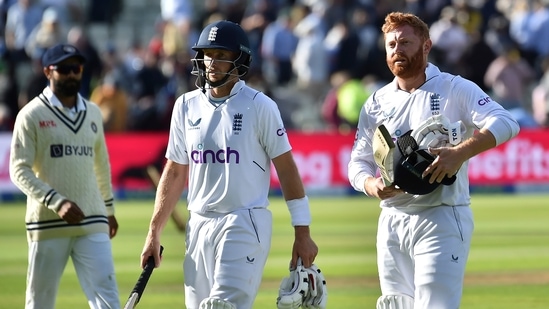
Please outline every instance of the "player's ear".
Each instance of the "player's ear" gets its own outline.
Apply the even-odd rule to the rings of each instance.
[[[52,71],[53,70],[48,67],[43,67],[43,72],[45,76],[49,79],[50,77],[50,75]]]
[[[424,43],[423,46],[423,50],[424,54],[428,54],[430,51],[432,47],[432,43],[431,39],[427,39]]]

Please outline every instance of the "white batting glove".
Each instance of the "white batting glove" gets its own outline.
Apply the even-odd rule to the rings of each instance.
[[[326,307],[328,296],[326,281],[320,269],[314,264],[310,267],[305,269],[308,275],[309,281],[308,292],[306,296],[303,301],[303,308],[318,309],[325,309]]]

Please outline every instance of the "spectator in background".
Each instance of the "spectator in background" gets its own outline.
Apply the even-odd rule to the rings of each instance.
[[[0,103],[0,132],[5,132],[14,130],[13,129],[13,119],[11,111],[9,107],[4,103]]]
[[[341,131],[347,132],[357,127],[360,113],[362,107],[372,92],[373,93],[378,88],[376,78],[372,76],[367,76],[362,79],[352,78],[342,84],[338,91],[337,100],[338,98],[338,113],[343,120],[343,127],[339,127]]]
[[[470,35],[470,41],[458,62],[455,68],[455,74],[471,80],[485,91],[489,89],[484,82],[484,75],[489,65],[496,57],[496,55],[492,49],[487,43],[480,32],[477,32]]]
[[[357,64],[355,64],[355,68],[357,76],[363,76],[371,74],[380,74],[379,71],[382,70],[387,71],[383,59],[383,53],[380,47],[379,41],[380,33],[378,29],[375,25],[375,18],[372,14],[370,8],[366,6],[358,6],[353,10],[351,19],[352,23],[351,26],[357,34],[359,40],[359,44],[357,52]]]
[[[126,131],[127,127],[128,111],[128,100],[127,95],[124,90],[120,87],[119,82],[114,75],[107,75],[102,80],[93,90],[91,95],[90,100],[98,105],[101,111],[103,122],[105,132],[113,132],[118,133]]]
[[[525,56],[527,61],[536,68],[539,67],[543,58],[549,55],[549,0],[517,0],[515,3],[515,9],[510,16],[510,32],[511,36],[519,45],[520,49]],[[541,70],[537,73],[541,74]]]
[[[114,23],[116,22],[117,18],[124,9],[124,0],[88,0],[87,10],[86,15],[86,23],[97,24],[103,24],[107,25],[110,37],[112,37],[112,32]]]
[[[357,34],[353,28],[349,26],[349,22],[346,20],[342,20],[335,23],[328,31],[324,39],[324,46],[328,54],[330,64],[328,69],[330,74],[339,71],[350,71],[354,78],[356,76],[358,59],[357,53],[360,45],[360,40]]]
[[[377,78],[371,75],[366,76],[361,80],[353,77],[349,71],[338,71],[331,75],[330,80],[332,87],[325,98],[322,107],[322,115],[330,129],[334,129],[343,133],[347,133],[356,128],[361,110],[364,103],[373,92],[379,88]]]
[[[294,31],[299,40],[297,44],[295,53],[292,59],[292,67],[296,77],[297,87],[313,99],[314,102],[320,102],[325,95],[327,86],[329,86],[329,56],[324,46],[324,36],[322,22],[320,18],[314,13],[310,12],[295,26]]]
[[[26,54],[25,45],[32,31],[40,24],[44,11],[44,7],[40,4],[38,0],[19,0],[10,7],[7,12],[5,30],[6,56],[7,71],[10,78],[14,80],[14,85],[18,92],[18,97],[26,88],[32,72],[32,63],[30,57]],[[26,104],[26,102],[22,102],[18,99],[17,106]]]
[[[489,88],[494,100],[501,104],[503,107],[509,111],[522,128],[533,128],[538,126],[530,111],[526,109],[525,99],[527,96],[527,90],[535,78],[535,72],[528,62],[522,58],[518,49],[514,44],[506,44],[503,48],[503,52],[491,62],[484,76],[485,85]]]
[[[542,62],[542,68],[544,73],[540,81],[536,85],[532,93],[532,108],[534,117],[536,121],[541,127],[545,128],[549,128],[549,55]]]
[[[158,108],[164,104],[166,97],[160,95],[163,89],[168,84],[168,79],[163,73],[159,66],[161,59],[161,42],[155,39],[151,41],[143,60],[142,66],[137,68],[132,84],[132,91],[129,93],[130,105],[128,124],[128,129],[134,131],[154,131],[159,129],[163,126],[159,121],[160,116]]]
[[[12,5],[13,4],[17,2],[19,0],[0,0],[0,57],[5,59],[6,55],[6,42],[5,38],[6,26],[6,19],[8,10]]]
[[[270,84],[280,86],[286,85],[291,81],[293,77],[292,58],[296,50],[298,39],[292,30],[291,23],[287,12],[282,12],[275,21],[269,24],[264,31],[260,50],[263,60],[263,66],[262,71],[264,72],[265,78]]]
[[[66,42],[67,38],[67,30],[64,25],[59,16],[59,14],[55,9],[50,7],[45,10],[42,16],[42,19],[40,24],[34,28],[25,44],[25,49],[28,56],[32,59],[40,60],[45,50],[57,44]]]
[[[331,131],[333,130],[338,131],[343,123],[343,120],[340,116],[338,112],[338,91],[343,84],[348,81],[351,77],[349,71],[339,71],[331,74],[330,79],[330,83],[331,87],[324,99],[321,108],[321,114],[323,119],[327,126],[327,129]]]
[[[469,37],[466,31],[458,21],[458,13],[455,7],[447,6],[441,11],[440,19],[434,22],[430,28],[430,34],[433,45],[432,52],[434,57],[433,61],[443,70],[447,71],[454,72],[458,69],[457,65],[469,43]]]
[[[54,10],[57,14],[59,19],[59,23],[66,25],[70,25],[78,23],[85,21],[85,17],[83,5],[83,1],[79,0],[39,0],[42,5],[46,7]],[[116,1],[110,0],[108,2],[114,2]]]
[[[193,2],[190,0],[161,0],[160,2],[161,18],[164,24],[163,36],[163,52],[166,57],[174,57],[177,55],[188,56],[188,51],[190,48],[189,40],[191,35],[193,18]]]
[[[49,82],[47,78],[44,74],[41,59],[32,59],[32,73],[26,86],[19,95],[19,108],[21,108],[25,105],[31,100],[42,92]]]
[[[81,53],[88,59],[84,65],[84,70],[82,76],[80,94],[85,98],[89,98],[91,92],[91,88],[100,78],[103,72],[103,62],[97,49],[90,39],[88,34],[84,28],[80,26],[74,26],[69,31],[67,35],[67,42],[79,49]]]

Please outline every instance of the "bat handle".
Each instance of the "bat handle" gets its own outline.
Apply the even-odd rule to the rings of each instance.
[[[155,262],[154,257],[155,256],[149,256],[147,262],[137,283],[134,287],[134,288],[130,294],[130,298],[135,292],[137,295],[136,305],[138,303],[144,290],[146,285],[153,270],[155,266]],[[160,251],[159,255],[162,256],[163,250],[163,246],[160,246]]]
[[[155,267],[155,263],[154,256],[153,257],[152,255],[148,257],[147,263],[145,267]],[[159,254],[161,257],[164,249],[164,248],[161,244],[160,248],[160,252]]]

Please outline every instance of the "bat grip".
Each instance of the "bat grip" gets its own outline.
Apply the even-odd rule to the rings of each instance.
[[[146,264],[139,278],[131,293],[130,292],[130,296],[135,293],[137,293],[138,297],[136,303],[138,303],[145,288],[151,275],[153,270],[155,267],[155,263],[154,256],[150,255],[152,256],[149,256]],[[160,246],[160,256],[162,256],[163,250],[163,246]]]

